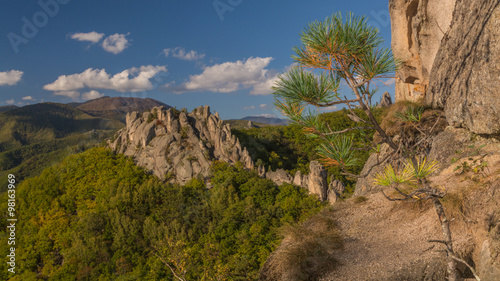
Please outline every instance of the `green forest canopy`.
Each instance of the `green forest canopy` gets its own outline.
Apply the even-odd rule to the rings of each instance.
[[[319,211],[324,205],[304,189],[287,184],[278,187],[269,180],[259,178],[255,172],[245,170],[239,165],[233,166],[219,162],[213,165],[212,188],[208,189],[197,178],[182,186],[164,183],[135,165],[131,159],[102,148],[94,148],[68,157],[61,163],[44,170],[41,175],[24,181],[17,187],[18,217],[16,244],[16,268],[18,272],[13,276],[7,272],[6,263],[0,265],[0,279],[16,280],[173,280],[172,272],[163,262],[169,264],[177,274],[185,274],[187,280],[213,280],[220,278],[227,280],[255,280],[263,263],[280,242],[279,230],[281,226],[300,222]],[[0,235],[0,254],[6,256],[8,251],[5,230]],[[6,202],[6,193],[2,193],[2,202]]]

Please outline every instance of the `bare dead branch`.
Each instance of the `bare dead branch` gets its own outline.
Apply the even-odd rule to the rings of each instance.
[[[176,274],[176,273],[169,263],[168,263],[160,256],[155,252],[157,251],[153,251],[153,252],[162,262],[163,263],[168,267],[174,276],[176,278],[181,281],[187,281]]]
[[[449,256],[455,260],[462,263],[468,267],[469,268],[476,279],[476,280],[480,281],[480,277],[477,274],[474,268],[470,265],[464,260],[460,258],[459,259],[456,255],[449,253],[448,254]]]

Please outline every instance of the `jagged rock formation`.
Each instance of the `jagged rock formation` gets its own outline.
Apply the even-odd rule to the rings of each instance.
[[[393,104],[390,94],[388,92],[384,92],[379,104],[376,106],[379,108],[383,108],[388,107]]]
[[[389,7],[391,18],[392,40],[392,47],[394,56],[402,60],[404,64],[397,73],[396,82],[396,92],[395,90],[396,101],[405,100],[416,101],[424,97],[430,80],[431,70],[442,39],[449,28],[456,0],[389,0]]]
[[[240,161],[247,169],[253,169],[254,165],[246,149],[241,147],[239,140],[231,134],[230,125],[223,125],[217,113],[211,114],[209,106],[195,108],[191,113],[180,112],[176,110],[157,107],[143,113],[135,112],[126,115],[126,127],[117,133],[115,140],[109,142],[109,146],[115,151],[135,158],[137,164],[144,167],[160,178],[166,180],[183,184],[194,177],[209,178],[209,168],[213,159],[233,163]]]
[[[282,169],[279,169],[275,171],[270,171],[266,172],[264,166],[259,166],[257,169],[260,176],[271,180],[279,185],[286,183],[297,185],[307,189],[310,193],[318,195],[319,199],[322,201],[327,201],[331,203],[335,203],[345,188],[342,183],[332,178],[329,185],[327,179],[327,172],[322,165],[317,161],[310,161],[310,171],[308,175],[304,175],[298,170],[293,177],[289,173]]]
[[[500,128],[500,4],[500,0],[465,0],[457,2],[450,29],[442,41],[433,66],[429,88],[426,97],[426,103],[435,107],[444,108],[448,123],[456,127],[464,127],[475,133],[482,134],[500,134]]]

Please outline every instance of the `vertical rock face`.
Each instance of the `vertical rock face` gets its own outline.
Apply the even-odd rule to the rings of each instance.
[[[126,127],[118,132],[115,139],[109,142],[109,146],[115,151],[135,158],[137,164],[146,168],[162,179],[183,184],[195,176],[205,178],[209,176],[209,168],[213,159],[233,163],[239,161],[248,169],[253,169],[254,165],[246,149],[241,147],[239,140],[231,134],[229,125],[223,125],[217,114],[211,114],[209,106],[195,108],[191,113],[179,112],[173,109],[166,109],[162,107],[155,107],[149,112],[140,113],[133,112],[126,115]]]
[[[456,127],[464,127],[477,134],[500,134],[500,128],[500,0],[462,0],[457,3],[450,29],[443,40],[433,66],[430,83],[426,98],[426,103],[436,107],[444,108],[448,123]]]
[[[478,134],[500,134],[500,128],[500,50],[500,0],[390,0],[390,9],[392,29],[392,44],[394,56],[402,60],[403,65],[396,75],[396,101],[408,100],[413,101],[423,100],[427,105],[444,109],[448,123],[456,127],[464,127]]]
[[[431,70],[442,39],[449,28],[455,6],[456,0],[389,0],[389,7],[391,18],[392,40],[392,45],[393,53],[396,58],[401,59],[404,63],[400,70],[396,73],[396,92],[395,90],[396,101],[405,100],[416,101],[424,97],[429,84]]]

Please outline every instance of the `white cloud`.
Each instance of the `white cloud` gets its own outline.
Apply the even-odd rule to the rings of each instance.
[[[95,90],[91,90],[91,91],[83,93],[81,97],[84,100],[91,100],[99,98],[104,96],[104,94],[102,94]]]
[[[23,99],[21,100],[31,101],[36,100],[31,96],[26,96],[21,98]]]
[[[266,82],[269,78],[267,67],[272,59],[271,57],[263,58],[257,57],[255,58],[251,57],[244,61],[228,62],[211,66],[205,68],[201,74],[190,76],[188,81],[179,86],[165,85],[166,88],[172,90],[177,93],[190,92],[195,92],[208,91],[222,93],[228,93],[236,91],[242,88],[249,88]]]
[[[121,53],[123,50],[129,46],[128,39],[125,37],[129,34],[120,34],[116,33],[105,38],[102,44],[103,49],[108,52],[115,54]]]
[[[255,109],[255,106],[251,105],[252,106],[246,106],[242,108],[245,110],[251,110]]]
[[[163,50],[163,54],[167,57],[171,55],[176,58],[183,60],[191,61],[200,60],[204,58],[206,54],[195,52],[197,51],[191,50],[186,52],[185,48],[177,47],[175,48],[168,48]]]
[[[154,87],[150,80],[152,78],[160,72],[167,72],[166,66],[155,66],[149,65],[136,68],[130,68],[114,75],[108,74],[105,69],[94,69],[90,68],[81,73],[69,75],[62,75],[58,77],[56,81],[46,85],[42,88],[49,91],[53,91],[55,95],[65,96],[73,99],[77,99],[81,96],[79,90],[87,88],[95,90],[98,89],[107,89],[122,92],[137,92],[150,90]],[[84,94],[86,98],[97,96],[98,92],[91,91]]]
[[[23,75],[24,72],[23,71],[15,70],[9,70],[11,71],[1,72],[0,73],[0,86],[9,85],[14,85],[18,83],[21,79]]]
[[[13,99],[8,99],[10,100],[6,100],[5,103],[9,105],[11,105],[15,103],[15,100]]]
[[[275,75],[270,77],[261,82],[254,85],[252,90],[249,95],[268,95],[273,93],[272,87],[274,86],[276,81],[278,78],[278,74]]]
[[[263,109],[267,108],[267,104],[261,104],[258,106],[262,109]]]
[[[50,91],[68,91],[77,90],[85,88],[96,89],[110,89],[122,92],[136,92],[153,89],[153,84],[148,80],[150,79],[160,72],[166,72],[167,70],[165,66],[155,66],[150,65],[146,66],[142,66],[139,68],[131,68],[123,71],[112,76],[107,73],[105,69],[94,69],[90,68],[81,73],[69,75],[60,75],[57,80],[50,84],[45,85],[43,88]]]
[[[75,33],[71,35],[71,39],[77,40],[80,41],[88,41],[93,43],[97,43],[98,42],[103,38],[105,34],[101,33],[98,33],[94,31],[86,33]]]

